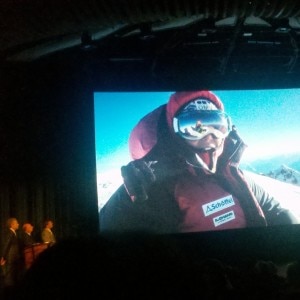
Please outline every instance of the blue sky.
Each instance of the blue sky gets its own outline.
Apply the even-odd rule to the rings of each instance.
[[[237,127],[240,134],[248,146],[243,158],[244,161],[273,155],[281,153],[287,153],[300,152],[300,141],[299,137],[300,125],[300,89],[283,89],[279,90],[212,91],[218,95],[224,104],[225,110],[231,117],[232,121]],[[97,172],[104,173],[109,170],[118,169],[123,165],[127,164],[130,160],[127,143],[129,135],[132,129],[142,117],[156,108],[161,105],[167,103],[169,97],[174,91],[168,92],[100,92],[94,94],[95,104],[94,103],[95,115],[95,132]]]

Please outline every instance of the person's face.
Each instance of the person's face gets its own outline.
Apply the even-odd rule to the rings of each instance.
[[[214,134],[210,134],[198,140],[190,140],[186,139],[185,142],[186,143],[190,146],[194,148],[196,151],[197,153],[197,150],[202,151],[208,151],[219,150],[223,151],[224,138],[219,138],[214,135]]]
[[[48,228],[51,229],[53,228],[53,223],[54,222],[50,221],[48,223]]]
[[[32,233],[34,227],[30,224],[27,224],[25,227],[25,232],[30,233]]]
[[[185,143],[191,147],[197,156],[201,158],[201,159],[207,166],[210,171],[214,173],[216,171],[218,158],[222,154],[224,146],[224,138],[219,138],[212,134],[210,134],[199,140],[185,140]]]
[[[182,142],[189,147],[186,153],[186,158],[192,165],[204,167],[204,168],[209,170],[213,173],[216,171],[217,161],[223,151],[225,138],[227,137],[231,122],[229,117],[225,112],[218,110],[216,105],[207,100],[202,103],[195,102],[188,103],[173,119],[173,131],[178,134],[179,138],[184,141]],[[202,124],[199,128],[199,123]]]
[[[19,224],[17,220],[13,220],[11,224],[11,228],[15,230],[17,230],[19,228]]]

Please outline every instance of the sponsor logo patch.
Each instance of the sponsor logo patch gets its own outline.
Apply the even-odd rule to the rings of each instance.
[[[205,204],[202,206],[203,210],[205,216],[208,216],[212,214],[222,210],[231,206],[235,205],[232,195],[228,195],[228,196],[218,199],[209,203]]]
[[[209,99],[203,98],[199,98],[189,103],[184,107],[183,112],[193,111],[198,110],[218,110],[217,106],[211,101]]]
[[[234,211],[230,211],[228,212],[227,212],[221,215],[214,218],[213,217],[213,221],[215,226],[216,227],[220,225],[230,221],[234,219],[235,219]]]

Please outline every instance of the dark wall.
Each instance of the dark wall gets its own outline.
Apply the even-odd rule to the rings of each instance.
[[[28,221],[34,224],[37,235],[44,219],[49,218],[53,219],[55,224],[54,229],[59,239],[69,236],[89,235],[98,233],[98,210],[96,188],[96,176],[94,134],[93,103],[92,95],[84,76],[78,76],[72,70],[63,65],[47,63],[43,64],[35,63],[22,65],[5,65],[1,71],[1,93],[0,132],[1,136],[0,163],[0,176],[1,180],[0,199],[0,217],[2,226],[7,218],[13,216],[18,218],[20,224]]]
[[[54,229],[59,239],[74,236],[87,236],[97,234],[99,227],[96,182],[96,174],[94,132],[93,91],[175,90],[205,88],[214,89],[272,88],[297,87],[299,83],[295,74],[266,73],[257,67],[256,73],[242,75],[230,74],[223,76],[211,73],[205,68],[177,70],[165,68],[153,73],[150,65],[135,63],[115,64],[111,62],[100,61],[90,53],[77,53],[70,51],[69,55],[59,55],[32,63],[13,65],[3,65],[1,69],[0,104],[0,134],[1,138],[0,157],[0,221],[3,226],[7,217],[16,216],[21,224],[27,221],[32,222],[37,234],[44,218],[53,218],[55,225]],[[300,244],[299,226],[292,228],[274,228],[261,231],[251,231],[179,235],[178,239],[182,246],[193,255],[228,257],[232,259],[242,256],[259,257],[287,260],[296,257]]]

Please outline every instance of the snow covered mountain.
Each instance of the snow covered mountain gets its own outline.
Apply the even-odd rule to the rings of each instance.
[[[97,183],[98,203],[98,209],[100,210],[112,195],[119,187],[123,182],[121,175],[120,169],[114,169],[104,173],[98,174],[97,179]]]
[[[298,216],[300,221],[300,172],[297,170],[286,165],[281,161],[288,161],[290,165],[297,167],[299,166],[299,154],[294,157],[289,157],[289,161],[284,157],[278,157],[265,161],[261,160],[247,165],[241,166],[245,173],[252,177],[255,181],[271,194],[280,202],[282,206],[287,208],[294,212]],[[278,166],[280,167],[273,167]]]
[[[297,171],[283,164],[279,168],[266,174],[268,176],[284,182],[295,184],[300,186],[300,172]]]
[[[291,182],[291,175],[295,174],[295,177],[298,179],[300,172],[300,153],[293,153],[295,154],[276,155],[278,156],[256,159],[257,160],[247,161],[248,162],[242,160],[240,164],[241,169],[251,171],[255,173],[264,174],[274,178],[276,178],[272,176],[276,176],[277,179],[282,180],[286,182]]]
[[[290,183],[286,181],[282,181],[277,178],[277,179],[264,175],[255,173],[250,171],[244,171],[245,175],[251,177],[261,186],[268,192],[276,198],[281,204],[281,206],[290,209],[296,215],[299,217],[299,223],[300,221],[300,186],[295,184]],[[298,180],[299,183],[299,179],[297,176]]]

